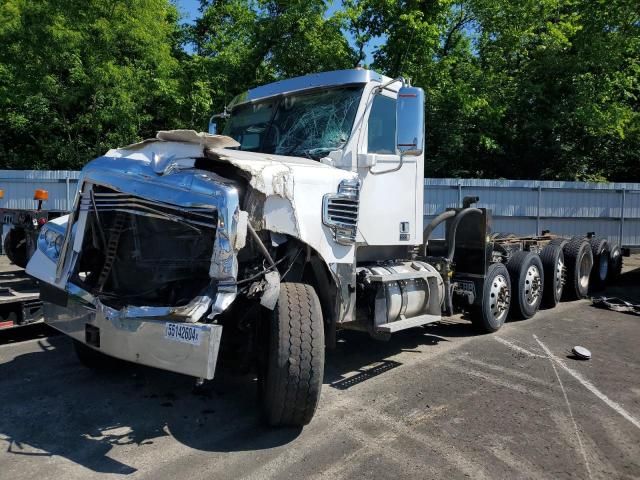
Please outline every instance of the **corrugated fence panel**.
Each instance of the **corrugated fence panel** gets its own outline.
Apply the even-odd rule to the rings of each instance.
[[[625,192],[624,221],[623,225],[624,237],[628,245],[640,246],[640,189],[637,190]]]
[[[640,246],[640,183],[614,183],[610,184],[554,181],[473,179],[425,179],[424,213],[426,222],[448,208],[459,206],[465,196],[480,196],[479,206],[491,209],[494,217],[493,230],[526,235],[534,235],[544,229],[563,235],[575,235],[593,231],[618,242],[623,234],[621,243],[626,246]],[[4,190],[4,199],[0,199],[0,208],[32,209],[37,205],[33,198],[34,190],[38,188],[49,190],[49,199],[43,206],[49,210],[68,210],[77,190],[78,171],[22,171],[0,170],[0,189]],[[440,226],[434,233],[434,238],[440,238],[445,234]]]
[[[621,193],[615,190],[579,190],[557,189],[547,189],[542,191],[541,198],[541,208],[540,215],[544,217],[570,217],[577,218],[620,217],[621,207]]]
[[[480,196],[479,207],[490,208],[493,213],[493,231],[529,235],[539,234],[543,229],[562,235],[583,235],[588,232],[594,232],[626,246],[640,246],[640,183],[623,183],[601,184],[578,182],[550,181],[469,179],[425,179],[425,222],[447,208],[460,205],[465,196]],[[442,238],[444,232],[440,226],[434,233],[434,238]]]
[[[4,198],[0,200],[0,208],[23,209],[36,209],[37,203],[33,198],[34,192],[37,188],[47,190],[49,194],[49,199],[43,203],[43,209],[65,211],[69,210],[77,189],[77,181],[80,171],[40,171],[30,170],[22,171],[0,170],[0,187],[4,192]]]

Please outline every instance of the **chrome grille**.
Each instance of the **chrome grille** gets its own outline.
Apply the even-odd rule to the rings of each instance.
[[[164,219],[170,221],[183,222],[202,227],[217,228],[217,216],[215,207],[185,207],[149,200],[124,193],[116,192],[89,191],[82,194],[80,205],[80,211],[91,211],[96,210],[100,212],[116,211]]]
[[[328,194],[323,197],[323,223],[333,230],[335,241],[341,244],[353,244],[356,240],[358,216],[359,204],[359,180],[346,180],[340,183],[337,194]]]
[[[336,196],[327,198],[327,220],[333,224],[346,227],[356,227],[358,216],[358,200],[351,197]]]

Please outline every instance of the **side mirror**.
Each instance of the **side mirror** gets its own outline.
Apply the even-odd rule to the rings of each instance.
[[[216,118],[216,114],[209,119],[208,129],[208,133],[212,135],[216,135],[217,133],[217,122],[214,121],[214,118]]]
[[[399,152],[403,155],[419,156],[423,153],[424,147],[424,92],[421,88],[404,86],[398,92],[396,107],[396,145]]]
[[[215,114],[210,117],[209,122],[208,129],[208,133],[212,135],[216,135],[218,130],[217,126],[217,122],[214,120],[217,118],[221,118],[226,119],[230,118],[231,115],[227,112],[227,108],[225,105],[223,112],[221,113]]]

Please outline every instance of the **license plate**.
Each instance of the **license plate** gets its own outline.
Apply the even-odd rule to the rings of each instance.
[[[173,341],[177,341],[194,345],[200,345],[201,337],[201,329],[197,326],[180,323],[167,323],[165,329],[165,338]]]

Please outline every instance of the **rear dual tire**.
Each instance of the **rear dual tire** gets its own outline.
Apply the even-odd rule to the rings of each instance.
[[[591,270],[593,265],[593,256],[591,246],[589,240],[584,237],[580,237],[576,236],[571,238],[565,245],[563,249],[567,271],[567,281],[563,293],[563,298],[570,300],[585,298],[588,294],[589,288]]]
[[[482,299],[481,304],[473,309],[471,313],[471,319],[474,326],[477,330],[483,333],[492,333],[500,329],[504,323],[508,315],[511,302],[511,284],[509,274],[505,266],[501,263],[494,263],[489,266],[483,286]]]
[[[622,256],[622,251],[619,245],[614,243],[615,244],[611,244],[609,255],[608,281],[614,281],[621,275],[623,263]]]
[[[27,235],[26,231],[22,228],[14,227],[7,234],[4,239],[3,246],[3,251],[11,262],[15,265],[21,268],[25,268],[28,262]]]
[[[514,292],[511,309],[511,313],[512,317],[520,319],[527,319],[533,317],[539,309],[543,298],[544,272],[542,262],[539,256],[531,252],[523,251],[519,251],[514,253],[507,263],[506,267],[509,273],[512,287]]]
[[[592,289],[596,290],[600,290],[604,288],[609,275],[610,255],[610,247],[608,242],[606,239],[594,237],[589,240],[592,252],[594,264],[592,268],[590,282]]]
[[[559,303],[561,299],[565,281],[565,277],[566,271],[563,251],[560,245],[550,243],[543,248],[540,254],[540,258],[543,266],[544,276],[545,282],[544,283],[542,303],[545,307],[552,308]]]

